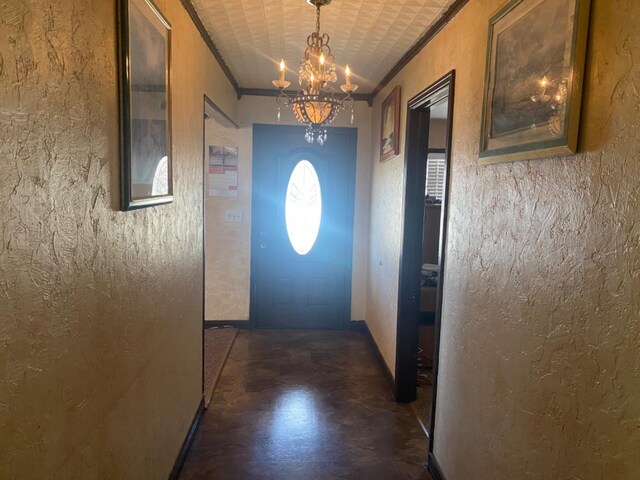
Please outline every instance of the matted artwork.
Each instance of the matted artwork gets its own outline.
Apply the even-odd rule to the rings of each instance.
[[[490,21],[480,155],[480,162],[484,164],[539,158],[575,153],[577,148],[590,4],[590,0],[513,0],[492,17]]]
[[[151,0],[120,0],[120,85],[121,107],[121,146],[122,210],[129,210],[173,202],[173,176],[171,146],[170,58],[171,42],[171,26]]]
[[[384,101],[382,105],[381,139],[380,162],[384,162],[389,159],[399,154],[400,137],[400,119],[401,97],[401,87],[397,86]]]

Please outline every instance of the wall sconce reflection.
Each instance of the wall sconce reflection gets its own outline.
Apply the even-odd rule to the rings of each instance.
[[[551,80],[545,75],[543,78],[537,81],[537,90],[530,98],[532,102],[541,105],[548,109],[549,127],[552,134],[556,135],[560,135],[563,129],[562,122],[564,118],[568,88],[568,83],[567,79],[557,80]]]

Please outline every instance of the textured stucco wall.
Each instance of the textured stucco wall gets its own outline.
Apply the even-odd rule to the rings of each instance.
[[[234,116],[237,99],[178,0],[156,2],[173,24],[173,110],[175,201],[171,205],[125,213],[119,211],[119,157],[115,2],[100,0],[15,0],[0,3],[0,372],[0,479],[66,478],[134,479],[167,477],[201,398],[202,245],[202,113],[204,92]]]
[[[240,148],[238,158],[238,197],[208,196],[208,182],[206,187],[205,218],[205,289],[206,293],[205,306],[205,319],[210,320],[249,320],[249,306],[251,234],[251,154],[246,148]],[[205,145],[208,150],[208,145],[239,146],[240,130],[221,119],[215,114],[206,123]],[[242,223],[225,223],[225,214],[226,210],[240,210],[243,215]],[[208,159],[205,159],[205,177],[208,181]]]
[[[479,167],[478,152],[488,17],[506,2],[502,0],[473,0],[390,84],[376,99],[372,119],[374,132],[380,121],[380,104],[390,89],[401,83],[404,102],[453,68],[457,71],[453,148],[452,186],[435,443],[435,453],[448,480],[491,479],[632,480],[640,473],[640,301],[640,164],[639,153],[640,3],[635,0],[594,0],[580,150],[575,156]],[[380,165],[374,156],[367,320],[389,365],[393,367],[395,351],[395,322],[397,293],[403,180],[403,155]]]
[[[370,122],[371,110],[366,102],[356,102],[354,125],[350,124],[350,111],[341,112],[332,125],[338,127],[353,127],[358,129],[356,176],[356,189],[354,229],[351,320],[363,320],[365,315],[366,301],[366,286],[369,220],[369,212],[371,173],[371,154],[370,145],[371,141]],[[252,156],[253,129],[252,125],[256,123],[265,124],[277,124],[277,105],[273,97],[243,96],[238,107],[238,115],[240,128],[240,143],[241,161],[247,154]],[[298,125],[291,110],[282,108],[280,124],[287,125]],[[243,210],[250,213],[250,194]],[[249,271],[250,267],[249,262],[236,267]],[[248,178],[251,178],[251,172],[248,172]],[[250,227],[246,234],[250,236]],[[249,296],[248,288],[245,295]]]

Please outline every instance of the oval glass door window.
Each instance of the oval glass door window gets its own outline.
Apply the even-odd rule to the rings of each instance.
[[[322,214],[322,198],[319,180],[316,170],[308,160],[301,160],[294,169],[289,180],[286,194],[285,207],[285,216],[287,232],[292,246],[299,255],[307,255],[312,249],[318,237]]]

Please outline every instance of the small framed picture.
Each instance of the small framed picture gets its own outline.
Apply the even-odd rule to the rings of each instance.
[[[384,101],[382,105],[381,139],[380,162],[384,162],[393,157],[398,155],[400,151],[400,119],[401,97],[401,87],[397,86]]]
[[[151,0],[119,0],[120,49],[121,167],[122,210],[129,210],[173,202],[173,180],[171,128],[170,74],[171,52],[171,25]]]
[[[493,16],[490,21],[480,152],[480,163],[486,164],[557,156],[576,152],[578,139],[590,5],[590,0],[512,0]]]

